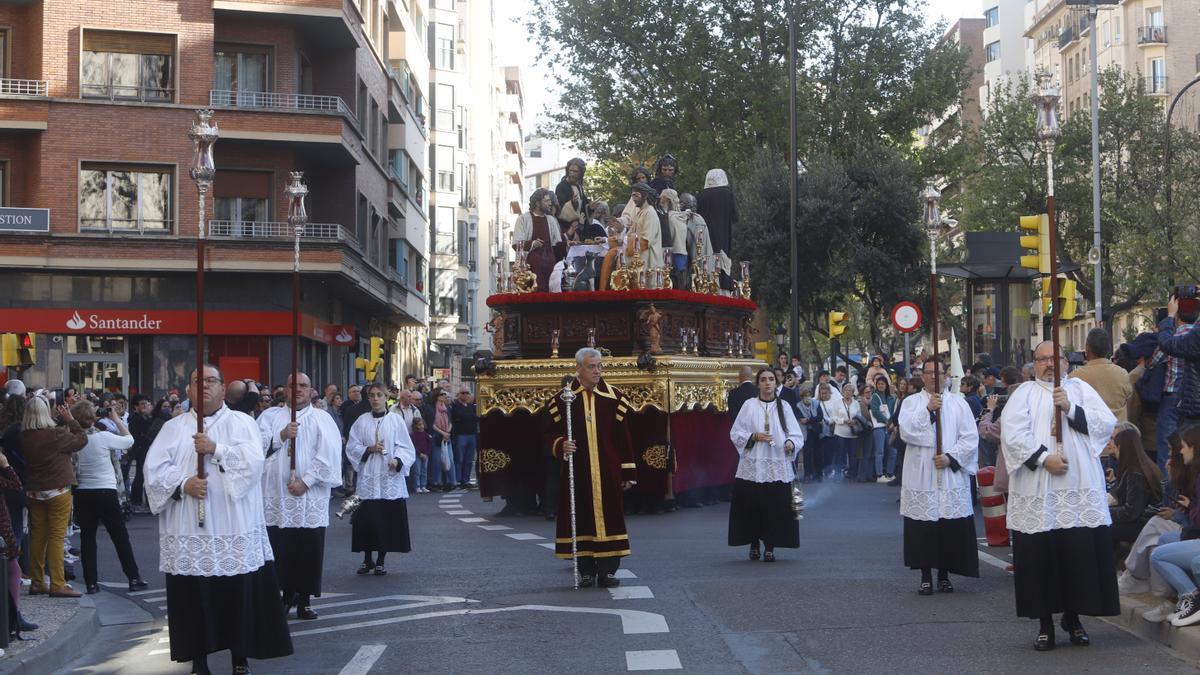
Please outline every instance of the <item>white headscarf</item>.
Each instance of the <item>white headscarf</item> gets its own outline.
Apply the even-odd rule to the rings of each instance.
[[[724,186],[728,186],[728,180],[726,174],[723,169],[712,169],[707,172],[705,180],[704,189]]]

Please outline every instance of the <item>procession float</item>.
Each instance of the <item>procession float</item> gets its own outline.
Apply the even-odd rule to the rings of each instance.
[[[604,379],[624,392],[636,411],[627,421],[639,478],[628,499],[649,506],[675,497],[682,503],[714,500],[721,487],[731,484],[738,457],[730,441],[726,397],[742,365],[763,366],[751,353],[756,304],[751,301],[748,265],[741,263],[741,279],[730,283],[733,291],[720,291],[717,261],[699,259],[681,284],[679,272],[666,269],[646,269],[636,253],[606,272],[606,283],[598,283],[599,256],[576,246],[565,265],[564,292],[539,292],[521,252],[508,272],[496,263],[501,292],[490,296],[492,352],[475,360],[480,420],[479,485],[483,498],[503,497],[519,511],[533,510],[535,495],[544,494],[548,464],[538,412],[575,372],[575,352],[588,345],[604,353]],[[674,285],[690,286],[693,290],[681,290]]]

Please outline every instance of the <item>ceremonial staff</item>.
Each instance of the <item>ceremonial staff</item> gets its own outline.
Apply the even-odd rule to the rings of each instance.
[[[291,424],[296,422],[298,387],[298,360],[300,321],[300,240],[308,219],[304,203],[308,190],[304,182],[302,170],[290,172],[291,181],[285,188],[289,206],[288,213],[288,221],[293,230],[294,240],[294,249],[292,283],[292,320],[291,353],[292,387]],[[295,439],[290,439],[288,449],[290,472],[289,482],[296,480],[296,466]]]
[[[935,363],[935,394],[941,396],[941,363],[938,357],[939,334],[938,327],[938,300],[937,291],[938,281],[936,259],[936,244],[942,223],[938,205],[942,194],[929,183],[920,195],[925,202],[923,218],[923,222],[930,245],[930,274],[929,281],[931,297],[931,311],[932,321],[931,334],[933,345],[933,355]],[[932,412],[935,429],[935,455],[943,454],[940,410]],[[936,474],[938,487],[942,485],[942,472],[937,470]]]
[[[196,119],[189,134],[194,150],[194,162],[189,175],[196,182],[198,193],[198,217],[196,281],[196,377],[195,396],[192,405],[196,415],[196,434],[202,434],[204,427],[204,377],[205,368],[204,312],[205,220],[205,206],[206,196],[215,174],[213,147],[219,135],[217,126],[211,123],[212,110],[196,110]],[[206,477],[204,454],[197,452],[196,476],[202,480]],[[198,525],[204,528],[206,515],[205,500],[201,499],[198,505]]]
[[[1045,69],[1039,69],[1035,76],[1037,83],[1037,90],[1031,98],[1037,107],[1037,138],[1046,156],[1047,185],[1048,247],[1050,262],[1049,274],[1051,301],[1051,338],[1053,349],[1053,368],[1055,389],[1061,385],[1059,334],[1058,323],[1060,308],[1057,251],[1057,233],[1054,170],[1054,151],[1060,130],[1056,115],[1056,105],[1060,98],[1058,86],[1053,86],[1051,73]],[[1061,455],[1063,450],[1062,442],[1061,411],[1055,407],[1053,426],[1056,443],[1056,452]],[[1102,318],[1097,314],[1097,323]]]
[[[577,554],[576,496],[575,489],[574,460],[574,453],[567,454],[568,470],[569,504],[571,535],[571,546],[573,570],[573,586],[577,591],[580,581]],[[576,398],[569,382],[562,391],[561,398],[566,408],[565,412],[567,440],[573,443],[573,429],[571,411],[572,402]]]

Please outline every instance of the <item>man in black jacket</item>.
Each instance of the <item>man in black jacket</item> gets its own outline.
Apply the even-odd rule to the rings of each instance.
[[[1158,427],[1160,435],[1171,431],[1164,429],[1164,407],[1174,407],[1165,417],[1172,418],[1177,429],[1200,420],[1200,321],[1200,302],[1194,297],[1181,299],[1176,292],[1168,301],[1168,317],[1159,324],[1159,350],[1168,357],[1166,391],[1160,404]]]
[[[132,401],[132,410],[128,426],[130,434],[135,440],[130,452],[130,460],[126,465],[126,475],[132,468],[132,464],[136,463],[135,475],[130,487],[129,500],[137,512],[145,513],[150,511],[144,504],[143,494],[143,470],[147,453],[165,420],[154,414],[154,407],[149,397],[143,394],[137,394]]]
[[[741,408],[745,402],[758,395],[758,390],[754,383],[754,370],[749,366],[742,366],[739,370],[739,386],[731,390],[727,395],[727,409],[732,420],[736,420]]]

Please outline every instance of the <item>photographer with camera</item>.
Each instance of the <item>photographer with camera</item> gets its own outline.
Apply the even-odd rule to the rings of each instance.
[[[1156,431],[1157,458],[1160,469],[1164,467],[1169,454],[1168,438],[1181,426],[1181,420],[1200,420],[1200,334],[1194,329],[1200,312],[1200,303],[1196,296],[1196,286],[1179,286],[1173,291],[1167,307],[1167,317],[1159,323],[1159,345],[1146,370],[1151,370],[1165,359],[1166,365],[1162,398],[1159,404]]]

